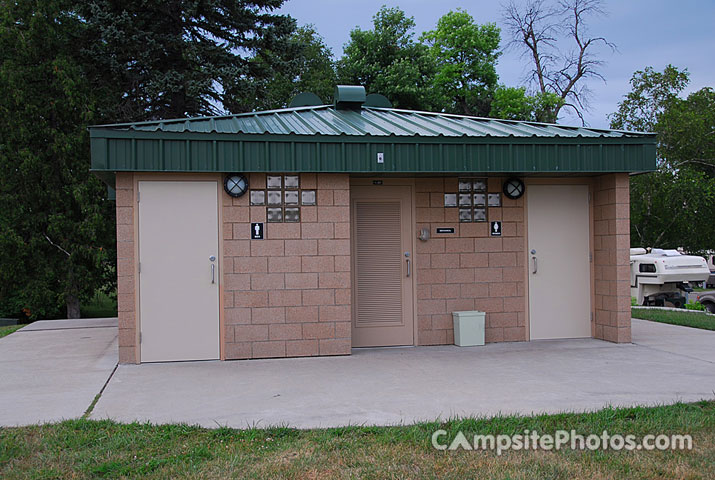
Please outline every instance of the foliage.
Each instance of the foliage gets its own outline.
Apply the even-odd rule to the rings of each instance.
[[[512,38],[510,45],[521,50],[532,65],[529,75],[532,82],[541,93],[552,93],[563,99],[561,103],[549,106],[549,118],[557,118],[562,107],[568,107],[584,121],[583,111],[587,110],[590,92],[585,82],[592,78],[605,80],[599,71],[604,62],[597,57],[598,48],[606,47],[615,50],[615,45],[601,36],[590,36],[587,26],[587,20],[592,17],[604,15],[603,0],[560,0],[554,5],[549,5],[543,0],[528,0],[523,6],[512,0],[504,8],[504,18]]]
[[[478,25],[468,13],[459,9],[448,13],[439,19],[435,30],[425,32],[421,38],[429,47],[429,51],[438,69],[433,84],[446,101],[445,110],[451,113],[485,116],[489,114],[492,94],[497,85],[496,63],[499,56],[500,30],[494,23]]]
[[[432,83],[436,70],[435,64],[426,47],[413,39],[415,24],[414,19],[398,8],[388,8],[383,6],[373,17],[373,30],[354,29],[350,33],[350,41],[344,46],[344,55],[337,63],[337,73],[339,82],[346,84],[363,85],[369,93],[380,93],[388,97],[396,108],[423,110],[433,110],[438,103],[432,87]]]
[[[83,33],[83,24],[72,12],[70,3],[63,0],[30,0],[21,2],[2,2],[0,8],[0,128],[3,133],[0,148],[0,298],[0,311],[5,315],[17,315],[21,310],[32,318],[57,315],[62,304],[67,304],[67,316],[79,316],[79,302],[108,280],[105,275],[114,256],[114,212],[111,203],[106,201],[106,189],[89,171],[89,145],[86,125],[94,121],[96,100],[93,90],[75,56],[76,44]]]
[[[156,1],[138,0],[93,0],[85,2],[77,2],[78,12],[87,24],[87,36],[79,53],[94,67],[92,72],[102,85],[112,84],[116,86],[115,105],[106,115],[117,121],[132,121],[202,115],[219,113],[221,106],[233,112],[248,111],[256,100],[249,95],[255,91],[255,82],[272,78],[276,72],[285,72],[289,67],[286,61],[293,49],[288,41],[296,23],[289,17],[272,13],[284,0],[212,0],[199,2],[179,0]],[[251,61],[251,57],[267,52],[280,52],[287,55],[264,55],[261,62]]]
[[[657,130],[659,141],[659,154],[667,163],[670,168],[681,170],[687,168],[704,172],[710,180],[715,180],[715,92],[711,87],[706,87],[691,94],[685,99],[675,98],[668,102],[667,107],[658,118]]]
[[[631,177],[631,246],[674,248],[681,247],[690,252],[700,252],[711,249],[715,232],[715,226],[712,221],[715,214],[715,181],[702,172],[685,169],[676,171],[666,168],[659,168],[656,172]]]
[[[612,128],[657,132],[658,144],[658,171],[631,178],[631,242],[633,246],[673,248],[682,247],[691,252],[702,252],[713,249],[715,226],[711,220],[715,212],[715,139],[712,134],[715,129],[715,94],[711,88],[704,88],[683,99],[678,96],[689,82],[689,73],[669,64],[661,73],[650,67],[635,72],[631,80],[632,89],[620,103],[618,111],[610,116]]]
[[[513,87],[499,86],[495,91],[491,106],[490,116],[496,118],[552,123],[556,123],[555,111],[559,104],[564,102],[561,98],[554,94],[549,92],[543,93],[537,93],[532,96],[526,95],[526,87]]]
[[[692,303],[687,303],[685,304],[685,308],[686,310],[699,311],[706,311],[706,307],[703,304],[696,302]]]
[[[336,77],[330,48],[326,46],[323,39],[316,31],[312,25],[297,28],[291,33],[281,50],[266,50],[248,60],[254,70],[265,72],[264,76],[254,79],[241,91],[240,108],[244,110],[267,110],[286,107],[298,93],[309,92],[316,94],[327,104],[331,101],[336,82]],[[271,67],[281,64],[281,68]]]
[[[611,128],[645,132],[655,132],[658,121],[658,116],[662,114],[666,106],[676,98],[689,82],[689,74],[687,69],[681,70],[669,64],[662,72],[657,72],[651,67],[636,71],[630,80],[631,90],[618,105],[618,111],[610,115]]]

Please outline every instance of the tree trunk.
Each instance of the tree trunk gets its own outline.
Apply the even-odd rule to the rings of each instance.
[[[73,319],[80,318],[80,305],[79,298],[73,295],[67,295],[66,300],[67,314],[67,318]]]

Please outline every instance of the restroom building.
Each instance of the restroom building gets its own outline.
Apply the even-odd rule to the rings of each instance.
[[[368,95],[359,87],[337,87],[335,105],[314,105],[311,96],[301,96],[292,108],[235,115],[96,126],[91,128],[92,171],[107,183],[116,196],[120,363],[165,361],[347,355],[356,347],[453,344],[452,311],[486,311],[486,342],[587,337],[630,343],[629,224],[629,174],[654,170],[656,139],[650,134],[392,109],[382,96]]]

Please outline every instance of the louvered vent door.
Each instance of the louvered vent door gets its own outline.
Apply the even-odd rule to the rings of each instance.
[[[351,189],[352,208],[353,307],[352,343],[355,347],[413,345],[413,265],[408,266],[408,261],[413,262],[412,251],[411,188],[407,186],[378,186],[372,187],[356,186]]]

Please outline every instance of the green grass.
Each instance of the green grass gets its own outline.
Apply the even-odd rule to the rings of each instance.
[[[715,316],[706,315],[704,312],[690,311],[675,311],[648,309],[641,309],[633,307],[631,311],[632,318],[648,320],[657,322],[710,330],[715,330]]]
[[[0,326],[0,338],[1,338],[10,334],[21,328],[26,325],[21,324],[20,325]]]
[[[108,421],[75,420],[49,425],[0,429],[0,477],[5,479],[26,478],[164,478],[335,479],[458,479],[475,478],[500,479],[631,479],[676,478],[699,479],[715,478],[715,401],[648,408],[606,409],[593,413],[455,420],[394,427],[354,427],[306,430],[279,428],[238,430],[222,428],[212,430],[182,425],[119,424]],[[448,431],[450,439],[460,430],[470,439],[475,433],[514,434],[529,430],[552,434],[558,429],[575,430],[582,435],[599,434],[604,430],[625,435],[668,434],[689,434],[693,436],[693,451],[514,451],[498,456],[494,452],[476,451],[443,452],[434,450],[430,445],[431,433],[440,428]]]
[[[88,303],[81,305],[80,312],[82,318],[94,318],[117,317],[117,303],[116,298],[113,298],[102,292],[97,292],[93,298]]]

